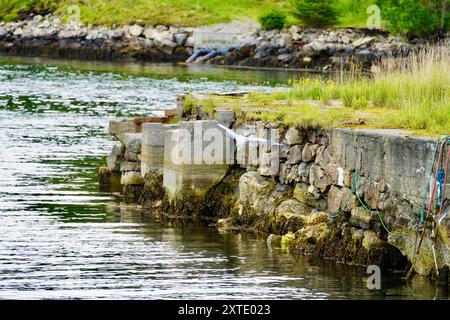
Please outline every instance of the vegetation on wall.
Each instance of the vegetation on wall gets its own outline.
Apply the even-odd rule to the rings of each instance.
[[[354,73],[343,81],[329,79],[304,77],[292,80],[290,90],[281,90],[271,94],[255,93],[248,96],[248,101],[237,101],[247,108],[247,116],[255,120],[277,121],[305,126],[340,127],[358,126],[380,128],[395,128],[413,131],[430,135],[443,135],[449,133],[450,115],[450,59],[449,48],[444,46],[429,47],[413,53],[405,58],[390,58],[385,60],[378,66],[380,71],[371,77],[362,77]],[[232,103],[223,101],[223,105],[232,105]],[[268,112],[260,110],[272,110]]]

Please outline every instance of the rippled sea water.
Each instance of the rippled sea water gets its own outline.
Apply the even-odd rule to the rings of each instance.
[[[408,284],[397,275],[383,275],[383,289],[376,292],[367,290],[365,268],[337,265],[331,261],[314,261],[301,257],[294,257],[283,251],[268,248],[264,237],[247,233],[221,232],[203,225],[185,222],[161,221],[143,217],[136,211],[120,204],[118,193],[99,191],[96,170],[104,161],[114,142],[107,132],[108,119],[123,116],[161,114],[163,110],[174,106],[176,94],[187,92],[225,92],[255,90],[270,90],[276,84],[283,84],[292,74],[197,68],[167,65],[89,63],[0,57],[0,299],[254,299],[375,299],[448,298],[448,293],[442,288],[420,281]]]

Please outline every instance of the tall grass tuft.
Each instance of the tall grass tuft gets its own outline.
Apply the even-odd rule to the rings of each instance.
[[[406,57],[400,58],[389,57],[381,61],[375,69],[379,71],[371,77],[360,77],[352,76],[342,83],[319,80],[310,81],[302,79],[292,82],[291,97],[305,99],[340,99],[346,108],[361,110],[381,109],[382,111],[377,124],[383,127],[421,130],[434,134],[450,134],[450,48],[448,43],[436,46],[429,46],[413,52]]]

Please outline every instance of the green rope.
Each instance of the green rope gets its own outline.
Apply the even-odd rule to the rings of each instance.
[[[354,178],[355,182],[355,186],[356,194],[358,200],[364,209],[366,211],[371,214],[372,214],[372,211],[368,208],[366,206],[363,202],[358,193],[359,193],[358,184],[359,176],[360,176],[358,172],[356,172]],[[376,209],[376,213],[381,223],[381,224],[388,234],[390,234],[391,233],[387,227],[384,221],[382,214],[377,210]]]
[[[340,210],[336,213],[329,216],[332,218],[336,218],[340,216],[344,213],[347,208],[351,198],[353,194],[353,190],[355,187],[355,193],[358,200],[366,212],[372,214],[372,211],[365,205],[359,194],[358,182],[360,175],[357,171],[352,181],[351,192],[347,201],[343,209]],[[385,224],[384,219],[381,213],[377,209],[376,212],[381,224],[387,233],[391,233]],[[426,194],[422,201],[422,206],[419,213],[417,217],[418,222],[424,222],[424,214],[423,207],[426,196]],[[436,162],[437,153],[439,146],[439,141],[438,139],[435,150],[432,164],[431,169],[431,174]],[[443,140],[445,144],[446,143],[450,143],[450,136],[446,136]],[[429,185],[426,192],[428,193]]]
[[[343,214],[346,210],[349,203],[352,195],[353,193],[354,192],[350,192],[349,197],[343,209],[342,209],[338,212],[335,214],[331,214],[330,217],[332,218],[336,218]]]
[[[345,213],[345,212],[347,208],[351,198],[353,194],[353,181],[351,184],[351,193],[350,191],[349,196],[345,205],[343,209],[342,209],[336,213],[335,214],[331,214],[330,217],[333,218],[333,219],[338,217]]]

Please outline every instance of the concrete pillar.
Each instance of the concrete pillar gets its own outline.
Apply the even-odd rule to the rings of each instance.
[[[234,163],[234,139],[226,135],[225,131],[218,126],[216,121],[196,121],[192,122],[180,122],[178,129],[165,131],[164,148],[164,186],[169,196],[170,201],[176,198],[178,192],[186,188],[199,192],[205,192],[221,181],[228,171],[229,165]]]
[[[141,173],[143,177],[150,171],[157,171],[161,173],[163,172],[164,160],[164,135],[165,131],[174,129],[178,128],[178,125],[167,125],[160,123],[145,123],[142,127],[142,140],[141,163]]]

